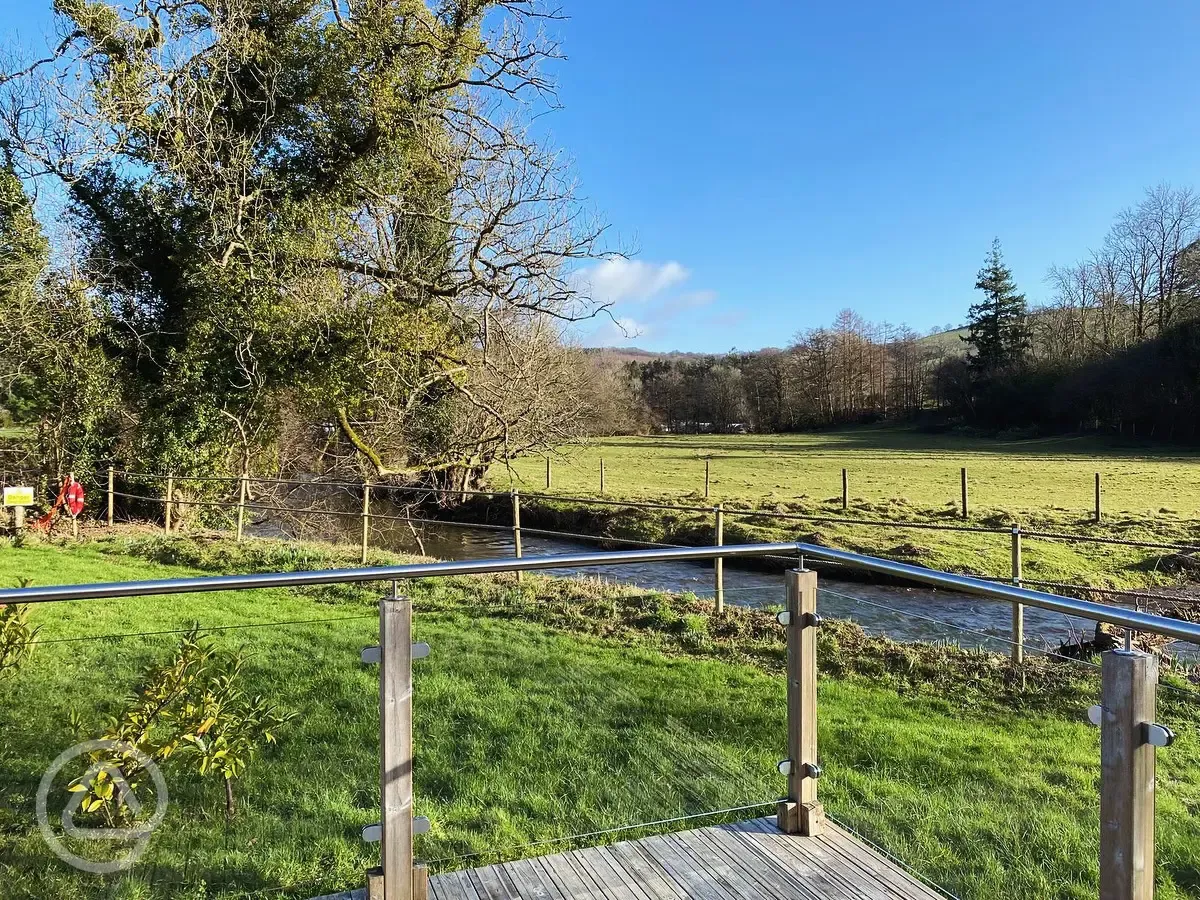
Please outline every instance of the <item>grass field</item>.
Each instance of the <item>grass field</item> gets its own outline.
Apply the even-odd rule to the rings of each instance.
[[[552,495],[599,498],[599,460],[605,463],[605,498],[689,504],[723,503],[727,508],[725,540],[804,540],[958,572],[1004,578],[1012,576],[1010,536],[858,524],[862,520],[992,528],[1006,532],[1013,522],[1028,530],[1193,545],[1200,541],[1200,456],[1176,449],[1155,451],[1078,438],[1004,442],[881,428],[794,435],[628,437],[598,440],[586,446],[566,449],[554,462]],[[1193,577],[1188,563],[1168,551],[1026,538],[1025,579],[1119,588],[1178,583]],[[529,499],[528,524],[639,540],[694,543],[712,540],[712,514],[620,509]],[[514,484],[531,493],[544,490],[545,459],[525,457],[508,470],[494,470],[491,482],[502,489]],[[1102,475],[1104,517],[1100,524],[1093,523],[1094,473]],[[961,521],[960,468],[968,468],[970,519]],[[832,519],[814,523],[771,518],[772,512]],[[849,471],[849,509],[842,512],[841,468]],[[710,459],[710,497],[704,501],[704,460]],[[746,511],[763,511],[762,517],[747,518]]]
[[[982,514],[996,510],[1064,512],[1086,521],[1093,507],[1094,473],[1102,473],[1104,507],[1114,516],[1156,514],[1165,509],[1189,517],[1200,511],[1200,455],[1175,448],[1130,447],[1088,438],[1073,437],[1018,441],[987,440],[888,428],[860,429],[788,435],[674,435],[599,439],[583,447],[566,449],[564,458],[554,460],[554,491],[564,493],[598,494],[600,458],[605,460],[606,493],[619,497],[703,496],[705,458],[711,458],[711,499],[763,504],[800,499],[840,504],[842,468],[849,469],[851,503],[898,500],[931,510],[959,509],[961,467],[967,467],[972,505]],[[528,490],[544,488],[545,460],[529,457],[513,465],[520,486]],[[496,483],[507,485],[506,473],[496,472]]]
[[[62,604],[32,609],[42,642],[23,669],[0,684],[0,898],[165,898],[304,897],[356,885],[371,859],[357,832],[376,818],[378,767],[376,674],[357,663],[359,648],[376,640],[372,586]],[[774,767],[785,741],[779,635],[768,614],[737,610],[710,620],[685,598],[530,576],[522,586],[507,578],[412,583],[417,635],[434,650],[418,667],[415,703],[417,810],[434,823],[418,852],[442,867],[547,851],[522,845],[610,827],[774,799],[783,788]],[[1096,892],[1098,739],[1079,714],[1096,696],[1091,671],[1042,662],[1014,681],[1001,659],[951,648],[900,648],[839,627],[821,631],[827,675],[821,683],[822,794],[828,811],[964,898],[1086,898]],[[60,751],[94,734],[103,716],[134,689],[142,666],[169,653],[180,630],[195,622],[208,626],[287,624],[212,632],[216,642],[250,649],[249,688],[302,715],[248,769],[238,818],[224,820],[219,786],[169,770],[172,807],[144,862],[131,875],[107,879],[79,874],[51,857],[31,821],[39,775]],[[168,576],[217,571],[315,567],[350,561],[341,551],[266,542],[115,538],[81,546],[0,547],[0,582],[64,583]],[[1160,757],[1159,898],[1200,897],[1200,765],[1195,708],[1165,697],[1163,715],[1184,737]]]

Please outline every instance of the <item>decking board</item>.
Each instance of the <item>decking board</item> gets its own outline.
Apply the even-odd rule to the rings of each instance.
[[[946,896],[921,883],[901,868],[832,823],[822,836],[814,838],[782,834],[770,817],[741,823],[698,829],[438,875],[430,879],[434,900],[945,900]],[[361,891],[325,900],[363,900]]]

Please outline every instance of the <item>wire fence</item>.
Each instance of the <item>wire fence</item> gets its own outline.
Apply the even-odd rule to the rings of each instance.
[[[811,515],[722,504],[666,503],[565,495],[548,492],[491,491],[373,483],[365,480],[241,476],[175,475],[110,468],[77,476],[92,496],[103,500],[90,506],[104,523],[159,521],[167,532],[196,523],[232,530],[240,541],[246,536],[246,524],[270,524],[276,533],[302,538],[346,539],[352,522],[364,563],[373,544],[406,545],[424,553],[423,533],[417,527],[511,535],[514,553],[521,557],[523,536],[614,546],[653,548],[724,542],[724,523],[732,519],[752,525],[799,522],[896,531],[921,530],[995,536],[1007,542],[1011,564],[1007,573],[973,572],[980,577],[1088,596],[1101,595],[1128,605],[1185,611],[1200,608],[1200,598],[1169,592],[1106,587],[1059,580],[1026,578],[1027,540],[1135,548],[1147,551],[1156,567],[1165,557],[1199,553],[1200,545],[1160,540],[1023,529],[1020,525],[1000,526],[860,518],[854,515]],[[675,542],[543,526],[541,520],[555,521],[555,504],[570,504],[585,510],[592,508],[660,511],[691,517]],[[721,610],[725,593],[723,564],[714,565],[714,605]],[[473,498],[481,502],[470,510],[477,515],[466,521],[461,511],[438,515],[448,507]],[[1021,624],[1014,620],[1013,647],[1021,646]],[[540,518],[533,524],[521,523],[522,511]],[[42,496],[53,497],[54,487],[43,481]],[[398,525],[407,530],[403,536],[387,530]],[[779,558],[772,562],[790,564],[795,561]]]

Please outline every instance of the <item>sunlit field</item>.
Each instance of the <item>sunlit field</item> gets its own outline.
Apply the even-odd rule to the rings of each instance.
[[[1080,437],[1014,441],[992,440],[923,433],[901,429],[861,429],[786,435],[672,435],[599,439],[581,447],[566,448],[552,462],[554,492],[599,494],[600,459],[604,460],[606,493],[618,497],[703,496],[705,460],[710,459],[711,499],[773,502],[800,498],[818,500],[841,498],[841,469],[848,469],[850,500],[870,502],[903,499],[918,506],[943,507],[960,503],[960,469],[967,467],[971,505],[981,508],[1040,509],[1089,513],[1093,508],[1095,472],[1101,474],[1103,504],[1108,511],[1144,514],[1167,510],[1190,515],[1200,510],[1200,454],[1171,446],[1133,446]],[[545,483],[545,459],[530,457],[517,461],[513,468],[519,487],[541,490]],[[499,470],[492,475],[497,484],[508,485],[509,473]]]

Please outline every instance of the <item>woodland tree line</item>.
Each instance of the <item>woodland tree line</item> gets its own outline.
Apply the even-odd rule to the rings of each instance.
[[[925,375],[942,351],[921,343],[921,336],[907,328],[870,324],[848,309],[839,314],[832,327],[802,331],[788,348],[696,358],[663,358],[643,362],[607,363],[626,402],[619,414],[639,429],[656,428],[672,431],[731,431],[741,426],[757,431],[788,431],[889,417],[906,418],[928,404],[933,386]]]
[[[920,335],[908,327],[869,323],[849,309],[840,313],[831,326],[801,331],[786,348],[714,356],[597,363],[607,368],[621,402],[613,406],[611,424],[673,431],[792,430],[887,420],[961,424],[988,429],[1096,430],[1180,440],[1200,438],[1200,201],[1192,190],[1161,186],[1148,191],[1141,202],[1120,213],[1102,245],[1074,265],[1053,267],[1047,276],[1053,298],[1040,308],[1028,309],[996,242],[979,275],[980,301],[972,305],[962,334]]]

